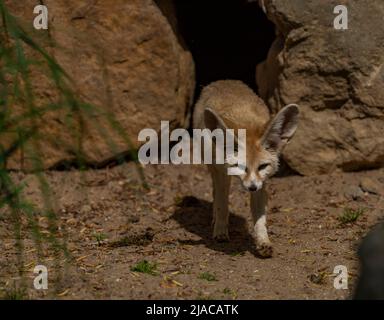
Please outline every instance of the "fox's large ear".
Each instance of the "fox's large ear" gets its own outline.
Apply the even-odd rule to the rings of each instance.
[[[293,136],[297,128],[299,111],[297,104],[289,104],[279,111],[269,125],[262,139],[262,143],[265,148],[274,150],[280,152],[283,148]]]
[[[210,108],[206,108],[204,111],[204,119],[206,127],[212,131],[218,128],[223,130],[227,129],[227,127],[222,119],[214,110]]]

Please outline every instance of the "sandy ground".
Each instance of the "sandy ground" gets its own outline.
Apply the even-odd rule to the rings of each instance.
[[[109,169],[45,173],[54,192],[59,220],[58,232],[61,241],[65,241],[71,256],[65,264],[65,258],[44,245],[40,260],[25,220],[23,224],[25,243],[23,264],[27,290],[23,298],[100,299],[345,299],[352,295],[358,272],[357,247],[361,239],[373,225],[383,218],[384,197],[380,193],[384,185],[384,170],[337,174],[329,176],[306,177],[294,176],[273,178],[268,185],[270,204],[268,219],[270,237],[274,245],[274,256],[268,260],[257,257],[251,232],[249,197],[235,177],[232,182],[230,229],[231,242],[217,243],[211,239],[211,182],[207,169],[202,166],[147,166],[144,173],[151,189],[147,191],[140,185],[133,163]],[[0,217],[0,292],[10,295],[20,283],[12,224],[8,212],[2,209]],[[24,194],[31,200],[42,203],[36,177],[15,173],[14,177],[25,184]],[[38,264],[45,264],[49,271],[49,288],[46,292],[33,289],[33,267]],[[333,285],[334,279],[333,270],[336,265],[346,265],[349,273],[349,290],[336,290]],[[343,224],[339,219],[347,208],[364,211],[357,221]],[[131,270],[143,259],[154,265],[153,275]],[[39,218],[43,233],[47,235],[48,219]]]

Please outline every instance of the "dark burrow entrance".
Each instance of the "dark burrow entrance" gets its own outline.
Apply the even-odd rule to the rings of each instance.
[[[255,1],[241,0],[174,0],[176,12],[178,28],[187,46],[191,50],[196,66],[196,99],[202,87],[213,81],[223,79],[236,79],[241,80],[257,91],[255,76],[256,65],[265,59],[269,49],[275,37],[275,29],[273,23],[268,20],[265,14]]]
[[[195,61],[196,73],[196,80],[195,101],[199,96],[201,91],[204,86],[214,81],[224,79],[232,79],[241,80],[258,93],[256,81],[256,65],[265,60],[275,38],[275,25],[268,18],[256,0],[157,0],[158,3],[172,3],[174,14],[174,21],[170,21],[183,43],[191,52]],[[278,176],[290,175],[294,173],[282,159]]]

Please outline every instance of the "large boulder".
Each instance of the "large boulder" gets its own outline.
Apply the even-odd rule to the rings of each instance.
[[[369,233],[362,242],[358,252],[360,263],[360,273],[354,294],[354,299],[363,300],[384,300],[384,224],[380,224],[371,231]]]
[[[172,127],[188,127],[188,116],[193,99],[194,85],[194,64],[190,52],[183,48],[178,38],[164,14],[152,0],[107,0],[103,1],[43,0],[49,11],[49,35],[53,44],[49,51],[73,80],[75,90],[82,99],[99,107],[103,110],[110,112],[121,125],[133,144],[132,148],[138,148],[137,135],[142,128],[160,129],[160,120],[170,121]],[[37,142],[43,161],[43,168],[49,168],[64,162],[72,162],[75,158],[77,145],[70,128],[65,123],[65,114],[51,112],[43,117],[40,138]],[[129,148],[126,142],[102,115],[88,116],[83,125],[81,137],[85,159],[88,163],[101,164],[119,154],[124,154]],[[31,72],[37,104],[57,99],[57,91],[45,75],[37,68]],[[40,1],[10,1],[5,1],[11,12],[30,26],[34,18],[33,9]],[[22,162],[18,154],[7,163],[10,169],[18,169],[23,165],[27,169],[32,165],[27,156]],[[42,30],[35,33],[48,33]]]
[[[274,113],[288,103],[299,103],[301,114],[301,122],[295,136],[284,152],[285,159],[293,169],[304,175],[327,173],[339,170],[347,171],[382,166],[384,161],[384,34],[382,25],[384,14],[384,2],[380,0],[347,1],[349,24],[348,30],[335,30],[333,22],[337,14],[332,13],[340,1],[294,0],[259,0],[268,17],[276,25],[277,35],[266,60],[257,67],[257,82],[260,94]]]

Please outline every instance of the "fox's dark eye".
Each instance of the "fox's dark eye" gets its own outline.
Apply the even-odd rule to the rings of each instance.
[[[261,171],[267,168],[270,164],[268,163],[263,163],[265,164],[261,164],[258,168],[258,171]]]

